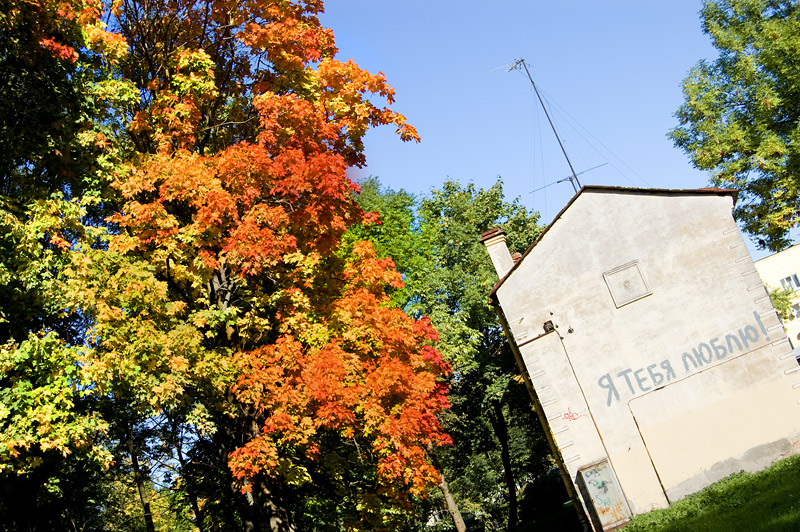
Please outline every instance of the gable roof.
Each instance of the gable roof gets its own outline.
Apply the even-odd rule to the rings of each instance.
[[[560,218],[581,195],[588,193],[608,193],[640,195],[682,196],[691,195],[703,195],[732,196],[734,206],[738,197],[738,190],[711,187],[696,189],[666,189],[626,187],[591,185],[586,185],[579,190],[562,209],[529,247],[522,256],[505,275],[496,282],[489,295],[490,301],[496,303],[496,293],[505,280],[511,276],[517,268],[554,225],[558,222]]]

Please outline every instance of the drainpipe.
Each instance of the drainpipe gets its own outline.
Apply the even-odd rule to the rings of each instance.
[[[582,502],[576,490],[575,485],[570,476],[562,455],[556,443],[548,422],[545,416],[543,408],[525,366],[521,353],[514,340],[508,323],[500,305],[492,300],[492,305],[500,320],[505,335],[521,373],[543,431],[567,492],[578,514],[579,519],[585,532],[592,530],[584,511]]]
[[[501,307],[497,301],[490,301],[499,318],[504,332],[529,393],[536,413],[539,420],[569,496],[577,512],[584,531],[590,531],[591,527],[588,522],[581,502],[560,451],[555,441],[536,392],[532,384],[520,352]],[[497,227],[481,234],[481,241],[486,247],[499,278],[503,278],[512,268],[516,261],[509,251],[506,243],[505,234],[501,229]]]

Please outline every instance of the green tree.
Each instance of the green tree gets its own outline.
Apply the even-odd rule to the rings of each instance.
[[[787,321],[795,319],[792,309],[793,298],[794,294],[791,290],[780,289],[767,286],[767,290],[772,304],[779,316],[783,321]]]
[[[795,0],[711,0],[705,2],[701,11],[702,27],[720,54],[714,61],[700,60],[683,82],[684,104],[675,112],[680,124],[668,134],[676,145],[687,153],[696,168],[708,171],[714,185],[739,189],[743,195],[733,213],[747,232],[757,237],[759,246],[777,251],[790,245],[789,230],[800,223],[800,73],[795,64],[800,51],[800,8]]]
[[[479,239],[480,232],[498,225],[506,231],[511,251],[522,252],[534,241],[541,229],[536,223],[538,215],[528,211],[516,201],[505,201],[500,182],[485,190],[448,181],[425,197],[415,198],[406,192],[382,189],[378,180],[373,178],[361,184],[360,205],[365,210],[379,212],[379,222],[368,223],[357,237],[369,236],[380,253],[393,257],[404,278],[405,285],[392,293],[393,300],[413,314],[429,316],[440,336],[439,349],[453,367],[449,397],[453,407],[440,416],[453,441],[453,447],[435,450],[447,481],[462,511],[478,515],[490,522],[504,521],[509,531],[516,528],[518,510],[517,492],[519,487],[548,466],[548,450],[525,387],[518,378],[518,371],[495,313],[486,297],[498,277]]]
[[[69,312],[68,279],[74,248],[91,244],[98,234],[91,228],[102,216],[103,208],[97,196],[106,149],[98,136],[104,128],[99,118],[102,105],[91,88],[106,78],[100,65],[106,46],[88,35],[93,28],[100,32],[97,10],[82,2],[28,1],[8,0],[0,11],[0,302],[0,530],[102,529],[102,500],[106,491],[105,472],[111,458],[106,443],[108,424],[86,392],[80,369],[86,326],[85,316]]]

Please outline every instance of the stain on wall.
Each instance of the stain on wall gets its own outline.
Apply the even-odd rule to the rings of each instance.
[[[614,374],[607,372],[600,377],[597,382],[598,386],[607,391],[606,406],[610,407],[614,401],[620,401],[622,397],[635,397],[643,393],[659,388],[677,378],[675,367],[682,371],[682,376],[688,375],[702,368],[723,360],[730,355],[743,354],[751,351],[762,339],[768,343],[771,339],[758,313],[753,311],[755,325],[748,324],[728,333],[718,335],[704,342],[698,343],[696,347],[687,348],[681,355],[673,358],[677,361],[674,365],[671,360],[667,359],[639,368],[627,368]]]

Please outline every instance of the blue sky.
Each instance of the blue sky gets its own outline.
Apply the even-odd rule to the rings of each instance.
[[[493,2],[437,0],[338,0],[327,2],[323,23],[334,30],[342,61],[351,58],[371,72],[382,71],[397,92],[396,108],[420,131],[422,143],[402,143],[389,126],[369,132],[366,141],[367,168],[353,172],[353,177],[378,176],[385,185],[420,195],[440,186],[447,178],[488,188],[501,176],[507,197],[519,197],[526,206],[537,210],[548,223],[574,193],[568,182],[552,185],[531,195],[533,190],[568,176],[570,172],[525,73],[507,70],[516,59],[524,58],[547,104],[576,172],[605,164],[578,177],[583,184],[676,188],[697,188],[709,185],[707,175],[692,168],[685,154],[674,147],[665,134],[678,123],[672,115],[682,102],[681,81],[700,58],[715,58],[715,51],[699,25],[700,0],[604,1],[497,0]]]

